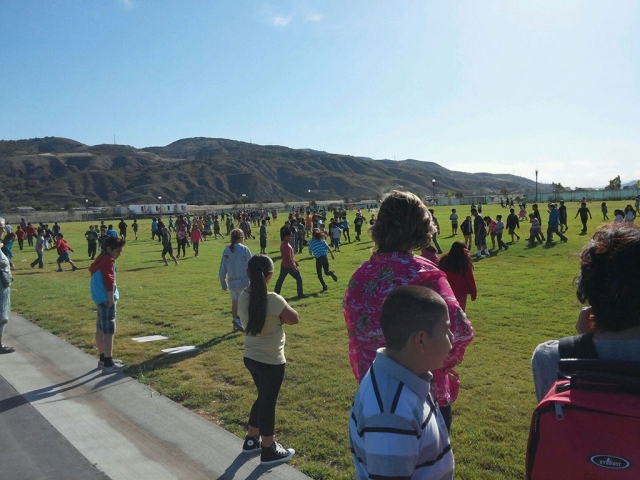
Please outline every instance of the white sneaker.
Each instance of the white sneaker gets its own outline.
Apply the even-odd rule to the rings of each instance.
[[[129,367],[128,366],[123,364],[115,364],[114,362],[114,365],[107,367],[108,366],[103,366],[102,371],[103,374],[108,374],[120,372],[125,370]]]
[[[123,364],[122,360],[118,359],[113,359],[113,363],[117,365],[121,365]],[[102,369],[104,366],[104,361],[99,360],[98,365],[98,369]]]

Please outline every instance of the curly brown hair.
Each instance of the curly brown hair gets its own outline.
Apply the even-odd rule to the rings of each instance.
[[[375,224],[370,227],[370,234],[374,243],[374,251],[379,253],[402,252],[412,251],[428,243],[435,230],[432,224],[432,219],[431,215],[421,200],[412,193],[393,190],[387,195],[382,202]]]
[[[635,327],[640,325],[640,274],[640,226],[632,224],[608,224],[599,228],[590,241],[583,249],[580,254],[581,268],[576,283],[578,299],[583,303],[587,302],[592,306],[595,328],[610,331],[620,331]]]

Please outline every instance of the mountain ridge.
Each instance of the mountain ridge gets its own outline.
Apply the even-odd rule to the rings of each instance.
[[[138,148],[126,145],[105,144],[90,146],[63,137],[46,137],[24,140],[0,141],[0,177],[5,187],[0,192],[0,207],[40,204],[62,205],[68,203],[84,204],[86,199],[92,204],[128,204],[156,202],[159,196],[170,202],[217,204],[242,201],[242,193],[253,202],[315,200],[375,198],[393,188],[406,188],[420,195],[432,195],[432,179],[436,179],[436,193],[450,190],[468,195],[498,193],[502,187],[522,193],[532,193],[535,189],[535,181],[509,174],[469,173],[450,170],[436,163],[417,160],[376,160],[309,149],[296,149],[275,145],[262,145],[221,138],[196,137],[177,140],[163,147],[157,146]],[[538,184],[539,191],[550,190],[550,186]]]

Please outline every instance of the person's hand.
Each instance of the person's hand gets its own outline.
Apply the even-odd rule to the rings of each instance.
[[[594,322],[593,324],[594,317],[592,311],[592,306],[582,308],[580,313],[575,327],[578,334],[590,333],[594,331]]]

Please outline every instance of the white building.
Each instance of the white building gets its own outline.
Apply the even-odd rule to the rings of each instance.
[[[139,215],[170,215],[185,214],[187,211],[187,204],[177,204],[155,204],[133,205],[129,205],[129,213],[136,216]]]

